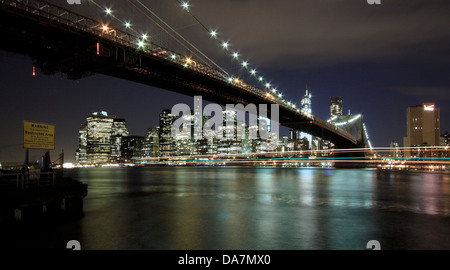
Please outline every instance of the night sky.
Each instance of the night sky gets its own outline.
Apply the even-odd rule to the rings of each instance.
[[[406,107],[426,102],[435,102],[441,109],[441,132],[450,131],[450,0],[382,0],[382,5],[370,5],[364,0],[284,0],[280,1],[262,0],[191,0],[189,10],[203,25],[182,9],[176,0],[152,1],[140,0],[150,9],[208,56],[230,72],[245,73],[228,55],[235,50],[289,99],[298,105],[307,85],[312,92],[312,113],[327,120],[329,113],[329,97],[342,95],[345,113],[362,113],[373,145],[377,147],[389,146],[392,139],[402,145],[406,130]],[[168,91],[102,75],[97,75],[75,81],[68,80],[64,74],[31,76],[33,63],[29,57],[0,51],[0,161],[22,161],[25,154],[22,148],[22,121],[26,120],[56,124],[56,150],[51,152],[53,161],[64,148],[66,162],[73,162],[78,144],[78,130],[88,114],[97,111],[106,111],[111,115],[126,119],[130,134],[143,136],[148,127],[158,125],[161,110],[170,109],[177,103],[185,103],[193,107],[193,98]],[[99,6],[111,8],[116,17],[130,21],[139,33],[147,32],[154,41],[164,46],[177,48],[176,44],[144,14],[145,10],[135,1],[95,1]],[[111,25],[118,24],[92,2],[82,1],[81,5],[72,6],[61,0],[52,2]],[[232,50],[225,52],[215,40],[210,37],[203,27],[218,30],[218,41],[229,40]],[[33,150],[30,158],[37,158],[44,152]]]

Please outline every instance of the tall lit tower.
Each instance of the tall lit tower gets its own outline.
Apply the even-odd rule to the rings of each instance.
[[[301,103],[301,109],[302,113],[306,113],[310,114],[312,113],[311,98],[311,91],[307,89],[306,88],[305,94],[301,100],[300,105]],[[312,144],[312,135],[302,132],[300,134],[300,138],[306,138],[308,141],[309,147],[311,150]]]
[[[342,116],[343,114],[343,102],[342,97],[331,97],[330,100],[330,118],[332,118],[336,116]]]
[[[111,144],[110,161],[112,163],[120,163],[121,157],[121,148],[123,136],[124,137],[129,135],[125,119],[115,118],[112,125],[111,132],[111,136],[110,140]]]
[[[114,121],[114,117],[108,116],[107,112],[101,111],[103,112],[96,112],[86,117],[86,155],[88,164],[104,164],[110,162],[111,142],[111,134],[112,126]]]
[[[404,139],[404,147],[413,147],[426,145],[431,146],[440,146],[440,108],[433,103],[424,103],[421,105],[411,106],[407,108],[407,135]]]
[[[307,88],[305,94],[301,100],[301,111],[303,112],[312,113],[311,100],[311,93]]]
[[[165,109],[167,110],[163,110],[160,114],[160,127],[159,132],[160,156],[163,157],[174,156],[175,154],[175,142],[174,138],[172,134],[172,125],[174,122],[176,118],[176,116],[171,113],[171,110]]]
[[[111,162],[116,163],[120,162],[121,151],[120,148],[122,137],[127,136],[128,132],[125,119],[121,119],[110,116],[104,111],[99,112],[95,112],[86,117],[86,123],[82,125],[79,131],[79,147],[76,153],[76,159],[77,163],[91,165],[106,164]]]

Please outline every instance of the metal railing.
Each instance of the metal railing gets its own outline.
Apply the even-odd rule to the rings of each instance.
[[[35,173],[31,173],[11,174],[0,175],[0,190],[10,190],[14,189],[19,190],[23,190],[33,188],[49,186],[55,185],[56,181],[56,172],[39,172]]]

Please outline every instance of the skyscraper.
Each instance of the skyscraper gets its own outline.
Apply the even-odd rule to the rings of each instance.
[[[128,129],[127,128],[125,119],[114,119],[113,122],[111,130],[111,143],[110,162],[115,163],[120,163],[121,157],[121,152],[122,138],[129,135]]]
[[[407,135],[404,139],[404,146],[406,147],[425,146],[423,145],[432,146],[440,146],[440,109],[433,103],[424,103],[421,105],[411,106],[407,108]]]
[[[159,157],[159,127],[149,127],[147,130],[143,143],[142,156],[144,158]]]
[[[174,156],[175,154],[175,143],[174,139],[172,135],[172,125],[174,122],[176,118],[176,116],[171,113],[171,110],[165,109],[167,110],[163,110],[160,114],[160,121],[159,138],[160,152],[160,156],[163,157]]]
[[[190,111],[184,112],[182,118],[183,122],[183,126],[180,130],[180,133],[174,136],[174,144],[175,146],[174,151],[174,155],[181,156],[195,155],[197,152],[196,146],[196,142],[194,139],[194,132],[195,116],[194,111]],[[189,126],[184,126],[185,123],[189,123]]]
[[[76,151],[76,162],[80,164],[86,164],[87,162],[87,126],[86,124],[82,124],[79,131],[79,147]]]
[[[114,117],[108,116],[107,112],[102,112],[98,113],[96,112],[87,117],[87,144],[86,148],[87,156],[87,163],[92,164],[102,164],[110,162],[111,140],[111,131],[114,119]]]
[[[343,114],[343,102],[342,97],[331,97],[330,100],[330,118],[332,118],[336,116],[342,116]]]
[[[311,98],[311,93],[307,88],[305,94],[301,100],[301,111],[303,112],[312,113]]]
[[[307,88],[305,94],[303,97],[301,101],[301,111],[304,113],[312,114],[312,110],[311,93]],[[302,132],[300,134],[300,139],[306,138],[308,141],[309,148],[311,149],[312,145],[312,135]]]
[[[142,156],[142,149],[144,138],[143,136],[124,136],[121,140],[121,145],[120,149],[121,153],[120,160],[121,158],[121,163],[138,163]]]
[[[104,164],[112,162],[120,162],[120,156],[121,154],[120,149],[122,136],[128,136],[128,131],[126,125],[125,119],[118,119],[114,117],[108,116],[107,112],[101,111],[103,112],[95,112],[92,114],[87,116],[86,120],[86,124],[81,125],[79,132],[79,147],[76,153],[76,161],[80,164],[87,164],[91,165]]]
[[[444,146],[448,146],[449,144],[449,138],[450,136],[448,132],[445,132],[442,136],[442,145]]]

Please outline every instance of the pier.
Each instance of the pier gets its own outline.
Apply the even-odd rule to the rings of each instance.
[[[88,193],[88,185],[73,179],[64,177],[55,171],[51,172],[46,172],[12,173],[0,174],[0,225],[18,222],[28,222],[48,216],[56,217],[71,216],[81,216],[83,213],[83,199]]]

